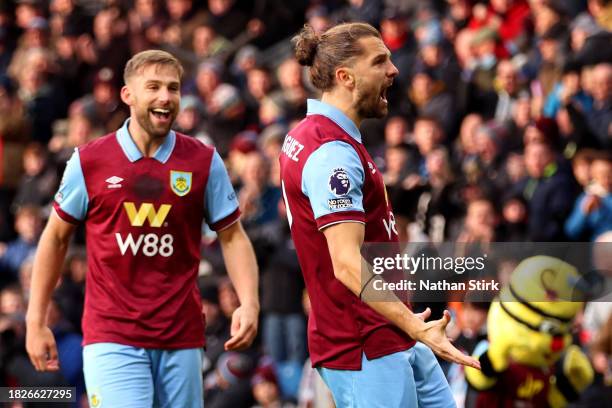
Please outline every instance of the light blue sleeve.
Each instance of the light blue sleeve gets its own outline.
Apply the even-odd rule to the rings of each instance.
[[[205,191],[205,214],[206,222],[210,225],[217,223],[233,213],[238,207],[238,201],[223,161],[215,150],[211,162],[209,175]]]
[[[566,235],[570,238],[574,240],[578,239],[583,232],[586,228],[588,224],[588,216],[582,211],[583,204],[586,198],[586,194],[582,193],[576,201],[572,212],[566,221],[564,227]]]
[[[322,145],[308,157],[302,173],[302,191],[309,199],[314,215],[316,219],[326,215],[339,212],[354,211],[364,212],[363,205],[363,196],[362,189],[365,177],[363,166],[356,151],[350,144],[339,141],[333,141]]]
[[[83,221],[87,213],[89,200],[84,177],[80,161],[79,151],[76,147],[66,166],[59,189],[54,198],[57,206],[65,213],[76,220]]]

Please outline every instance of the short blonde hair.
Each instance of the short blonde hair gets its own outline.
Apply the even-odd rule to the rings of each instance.
[[[170,66],[176,69],[179,75],[179,79],[183,77],[184,70],[178,59],[168,52],[160,50],[145,50],[134,55],[126,64],[123,75],[124,81],[127,84],[128,79],[141,71],[146,67],[152,65]]]

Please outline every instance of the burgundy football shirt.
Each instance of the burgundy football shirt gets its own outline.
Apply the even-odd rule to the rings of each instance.
[[[196,281],[200,260],[201,227],[204,219],[214,231],[224,229],[239,219],[237,200],[222,162],[217,153],[194,138],[170,132],[153,157],[143,157],[128,133],[128,120],[121,129],[78,148],[68,163],[61,186],[55,198],[54,208],[61,218],[72,223],[85,221],[88,268],[86,282],[85,308],[82,322],[85,345],[100,342],[112,342],[147,348],[171,349],[200,347],[204,345],[204,320]]]
[[[353,122],[338,109],[322,102],[308,100],[308,116],[286,135],[280,158],[282,188],[293,238],[312,306],[308,324],[308,345],[313,365],[336,369],[361,370],[362,352],[369,360],[409,348],[415,343],[412,339],[354,295],[347,287],[335,278],[326,239],[322,231],[325,227],[342,222],[359,222],[365,224],[365,243],[397,243],[398,239],[392,209],[388,201],[382,177],[362,143],[359,131]]]

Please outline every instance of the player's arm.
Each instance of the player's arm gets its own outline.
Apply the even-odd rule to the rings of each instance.
[[[226,350],[238,350],[248,347],[252,342],[257,332],[259,308],[258,291],[258,273],[257,264],[253,248],[239,220],[240,214],[237,198],[222,160],[216,151],[211,160],[210,170],[205,193],[205,217],[212,230],[217,232],[228,274],[236,290],[241,306],[232,314],[231,337],[225,344]]]
[[[480,368],[479,362],[471,357],[464,355],[452,345],[446,336],[445,329],[450,320],[449,311],[444,311],[444,316],[439,320],[424,322],[430,315],[429,309],[422,314],[415,314],[390,291],[376,291],[388,301],[369,301],[365,300],[367,304],[414,339],[423,343],[432,349],[435,354],[448,361]],[[326,227],[323,231],[327,241],[333,266],[335,277],[357,296],[362,295],[362,270],[367,270],[371,272],[361,255],[360,250],[364,240],[365,228],[363,224],[355,222],[343,222]]]
[[[237,350],[246,348],[251,344],[256,335],[257,331],[259,309],[258,290],[258,270],[254,250],[239,220],[217,234],[222,250],[227,271],[237,293],[241,305],[232,316],[231,337],[225,344],[226,350]]]
[[[76,149],[67,164],[58,193],[55,196],[54,207],[39,242],[34,261],[32,276],[30,297],[26,319],[26,349],[34,366],[38,371],[57,370],[59,365],[55,341],[51,330],[47,327],[46,320],[47,311],[52,293],[59,279],[61,270],[69,243],[76,224],[85,218],[88,206],[88,196],[80,161],[79,153]]]
[[[30,297],[26,318],[26,348],[30,359],[37,371],[55,371],[59,369],[59,364],[57,350],[54,338],[46,322],[47,311],[52,293],[60,277],[61,270],[69,243],[75,226],[59,218],[53,209],[51,215],[40,239],[34,261],[31,284]]]

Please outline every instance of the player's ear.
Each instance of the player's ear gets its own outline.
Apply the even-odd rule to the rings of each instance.
[[[353,70],[347,67],[339,67],[336,71],[336,79],[339,84],[348,88],[351,89],[355,86],[355,78]]]
[[[131,106],[133,101],[132,93],[130,88],[126,85],[125,85],[121,88],[120,95],[121,99],[126,105]]]

